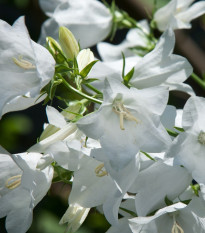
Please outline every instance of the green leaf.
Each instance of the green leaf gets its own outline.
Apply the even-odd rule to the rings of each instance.
[[[166,195],[164,200],[167,206],[173,205],[173,203]]]
[[[98,62],[98,60],[97,60],[90,62],[80,73],[81,77],[83,78],[87,77],[88,74],[96,62]]]

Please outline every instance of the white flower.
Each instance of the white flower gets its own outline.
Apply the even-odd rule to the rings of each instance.
[[[116,45],[111,44],[106,42],[102,42],[98,43],[97,48],[100,55],[103,61],[113,61],[117,60],[122,59],[122,51],[125,57],[133,56],[137,55],[132,51],[132,48],[137,47],[141,47],[146,48],[151,45],[151,43],[146,36],[147,33],[148,36],[150,31],[148,23],[146,20],[142,20],[144,21],[139,22],[139,24],[143,29],[146,33],[145,35],[143,31],[137,28],[131,29],[128,32],[125,39],[120,44]]]
[[[54,73],[54,69],[55,61],[47,50],[40,45],[31,40],[29,36],[28,32],[24,23],[24,19],[25,18],[21,17],[11,26],[2,20],[0,22],[0,31],[1,35],[0,40],[0,77],[1,75],[0,84],[0,117],[7,112],[12,111],[21,110],[33,105],[36,104],[36,101],[40,94],[40,90],[50,81]]]
[[[137,212],[138,216],[145,216],[149,214],[157,209],[164,207],[165,203],[165,197],[167,196],[169,200],[173,201],[177,197],[188,187],[192,180],[192,178],[186,169],[179,166],[173,166],[171,161],[159,161],[154,163],[146,169],[140,172],[132,186],[129,190],[130,193],[136,193],[135,202]]]
[[[205,12],[205,3],[204,1],[200,1],[191,5],[194,1],[195,0],[171,0],[163,7],[157,10],[154,15],[154,21],[156,22],[157,26],[160,31],[164,31],[168,28],[177,29],[183,29],[183,28],[187,29],[191,28],[191,26],[190,22],[194,19],[204,14]]]
[[[77,56],[77,60],[79,72],[81,72],[87,65],[93,61],[94,61],[94,56],[93,52],[89,49],[84,49],[80,51]]]
[[[165,86],[169,88],[169,90],[177,90],[186,92],[191,95],[194,95],[194,92],[191,87],[183,82],[190,76],[193,71],[193,69],[187,59],[181,56],[173,54],[174,47],[175,43],[175,38],[173,30],[167,30],[160,38],[154,49],[142,58],[135,56],[125,58],[125,75],[134,67],[134,73],[132,79],[130,80],[130,84],[135,87],[141,89],[156,86]],[[102,89],[102,81],[104,81],[105,77],[114,78],[120,80],[121,78],[123,59],[119,60],[106,62],[99,62],[94,66],[89,75],[90,78],[97,78],[101,80],[94,83],[97,87]]]
[[[39,4],[41,8],[44,12],[46,15],[51,17],[53,13],[57,6],[67,1],[68,0],[39,0]]]
[[[205,230],[205,207],[203,202],[196,196],[187,206],[180,202],[163,208],[157,211],[154,216],[146,217],[137,217],[129,220],[129,225],[133,233],[145,233],[149,232],[154,233],[177,233],[175,232],[182,233],[194,233],[192,232],[203,233]]]
[[[0,197],[5,195],[6,194],[13,188],[18,187],[20,179],[21,179],[22,171],[17,165],[12,158],[10,154],[6,151],[2,151],[0,155]]]
[[[205,151],[205,123],[204,119],[205,111],[205,99],[202,97],[190,97],[184,107],[182,119],[182,125],[185,131],[178,136],[175,140],[168,153],[167,156],[173,156],[176,164],[182,165],[188,169],[192,174],[193,178],[199,183],[205,184],[205,171],[204,169],[205,159],[204,155]]]
[[[68,227],[67,227],[65,232],[76,232],[78,229],[82,224],[86,218],[89,212],[90,208],[85,208],[77,204],[70,204],[67,210],[61,219],[59,223],[60,224],[68,223]]]
[[[175,43],[175,38],[173,30],[167,30],[160,38],[156,46],[153,51],[144,56],[134,67],[135,71],[133,77],[130,82],[134,87],[141,88],[139,89],[153,86],[162,85],[167,87],[171,90],[182,90],[189,92],[193,94],[192,88],[187,85],[183,83],[191,74],[193,70],[190,64],[187,59],[181,56],[173,54],[173,51]]]
[[[141,150],[149,152],[161,152],[167,149],[167,146],[171,143],[170,138],[163,127],[160,122],[160,116],[163,112],[167,103],[168,91],[163,87],[157,87],[140,90],[133,88],[128,88],[115,79],[105,80],[104,100],[99,110],[84,117],[78,121],[77,125],[87,136],[95,139],[99,139],[102,147],[106,152],[112,166],[116,169],[120,169],[125,165]]]
[[[41,200],[45,196],[47,192],[50,187],[53,176],[53,169],[50,165],[53,159],[49,156],[43,156],[38,153],[24,153],[20,154],[16,154],[11,156],[23,172],[21,176],[20,172],[19,176],[11,177],[6,184],[9,189],[10,189],[8,193],[0,198],[0,210],[1,208],[0,216],[1,218],[7,216],[6,221],[6,228],[9,233],[26,233],[32,222],[32,213],[33,209]]]
[[[111,14],[107,8],[103,4],[96,0],[66,0],[59,4],[52,15],[52,17],[45,22],[42,27],[41,35],[40,40],[41,43],[45,43],[45,37],[49,35],[55,39],[59,38],[58,37],[58,30],[59,26],[64,26],[68,28],[74,35],[77,40],[80,44],[81,48],[85,48],[90,47],[95,44],[107,37],[111,30],[112,24],[112,18]]]

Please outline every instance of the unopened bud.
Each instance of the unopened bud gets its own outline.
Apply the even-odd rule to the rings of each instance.
[[[77,57],[77,60],[79,71],[80,72],[90,63],[93,61],[94,61],[94,57],[93,52],[89,49],[84,49],[80,51]]]
[[[62,51],[61,47],[58,42],[51,37],[47,37],[46,40],[47,44],[47,48],[52,55],[58,64],[59,63],[63,63],[65,59],[63,55],[63,51]]]
[[[64,54],[65,52],[66,57],[70,59],[74,59],[75,56],[76,58],[79,52],[79,48],[78,43],[75,38],[71,31],[65,27],[60,27],[59,30],[59,41],[63,50]]]

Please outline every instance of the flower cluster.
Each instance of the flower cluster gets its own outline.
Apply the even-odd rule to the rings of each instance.
[[[11,154],[1,147],[0,152],[0,217],[6,217],[6,228],[9,233],[26,233],[31,224],[33,209],[45,196],[53,182],[62,182],[73,184],[68,200],[69,206],[59,223],[67,225],[66,232],[76,232],[87,216],[91,208],[95,208],[106,217],[111,226],[107,233],[149,233],[201,233],[205,232],[205,120],[205,98],[196,96],[191,86],[184,83],[191,75],[204,88],[205,82],[193,73],[193,68],[186,58],[173,53],[175,45],[175,35],[173,30],[192,27],[189,21],[205,13],[205,0],[192,4],[194,0],[172,0],[165,6],[155,11],[151,23],[145,20],[138,22],[116,6],[114,2],[110,6],[95,0],[39,0],[41,8],[49,18],[42,25],[39,43],[32,41],[24,23],[24,18],[20,17],[12,26],[1,20],[0,25],[1,36],[0,41],[0,113],[2,117],[7,112],[23,110],[44,100],[48,120],[37,143],[23,153]],[[187,93],[189,97],[183,109],[178,109],[168,104],[169,93],[174,90]],[[126,37],[118,46],[102,41],[108,37],[113,38],[117,29],[128,28]],[[57,97],[61,102],[60,110],[51,106],[52,100]],[[99,56],[98,60],[88,46],[97,46]],[[157,30],[162,33],[158,39],[153,32]]]

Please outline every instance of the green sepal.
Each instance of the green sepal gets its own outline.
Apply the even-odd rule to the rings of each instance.
[[[129,82],[133,76],[134,72],[134,67],[124,76],[123,80],[124,78],[124,83],[127,87],[129,84]]]
[[[175,129],[181,132],[184,132],[184,129],[179,127],[174,127]]]
[[[97,60],[90,62],[87,66],[83,68],[83,69],[80,73],[81,77],[83,78],[87,77],[88,74],[92,68],[95,64],[95,63],[99,61]]]
[[[176,132],[169,129],[166,129],[166,130],[170,136],[176,137],[180,134]]]
[[[199,184],[193,184],[195,185],[191,185],[191,187],[194,192],[196,196],[199,196],[200,186]]]
[[[174,204],[173,201],[171,201],[166,195],[164,199],[166,205],[169,206]]]
[[[186,200],[180,201],[183,203],[187,205],[190,203],[191,199]]]

